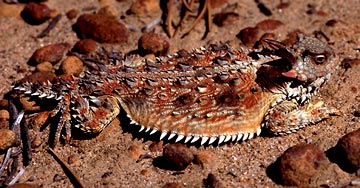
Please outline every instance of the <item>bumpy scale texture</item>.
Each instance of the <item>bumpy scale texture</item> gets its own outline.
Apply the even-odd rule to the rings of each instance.
[[[294,132],[298,129],[322,120],[337,112],[337,110],[325,107],[322,102],[313,104],[308,102],[311,97],[323,84],[334,70],[339,62],[332,49],[318,39],[307,37],[299,37],[298,43],[288,48],[281,43],[273,40],[265,40],[266,48],[261,50],[243,49],[237,50],[226,44],[212,45],[208,48],[195,49],[191,51],[180,51],[172,55],[159,57],[155,61],[136,56],[115,57],[108,56],[107,60],[114,63],[106,65],[99,63],[98,70],[85,71],[79,78],[60,78],[53,82],[39,83],[19,82],[14,84],[14,89],[22,92],[29,96],[43,100],[54,100],[57,104],[53,113],[59,117],[55,139],[59,139],[61,131],[65,127],[67,138],[70,138],[70,129],[75,127],[86,133],[95,134],[101,132],[123,109],[130,119],[131,123],[139,126],[139,131],[144,131],[153,134],[159,131],[160,139],[164,138],[193,143],[198,141],[202,144],[211,144],[216,141],[219,143],[249,139],[260,134],[262,127],[275,134],[284,134]]]

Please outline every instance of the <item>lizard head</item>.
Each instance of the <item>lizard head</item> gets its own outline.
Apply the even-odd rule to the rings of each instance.
[[[310,37],[303,36],[299,36],[297,43],[290,48],[288,48],[280,42],[272,40],[265,39],[266,41],[271,47],[276,49],[282,53],[276,54],[292,63],[290,71],[282,72],[282,76],[289,78],[293,78],[303,83],[310,83],[320,78],[328,79],[330,75],[335,69],[337,65],[338,61],[333,49],[332,49],[326,44],[318,39]]]

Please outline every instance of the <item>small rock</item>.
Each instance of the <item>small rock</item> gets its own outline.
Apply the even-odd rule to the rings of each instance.
[[[51,44],[38,49],[34,52],[29,61],[30,66],[31,65],[35,65],[39,64],[43,62],[49,62],[53,64],[54,64],[61,60],[64,54],[70,47],[71,46],[67,43],[58,43],[54,44]]]
[[[198,152],[195,156],[195,160],[193,161],[197,164],[201,165],[203,167],[212,165],[213,163],[217,161],[217,157],[215,153],[208,151],[202,151]]]
[[[334,26],[339,22],[335,19],[330,19],[332,20],[328,20],[325,24],[326,26],[333,27]]]
[[[223,187],[223,186],[216,176],[210,173],[209,175],[208,173],[208,177],[204,180],[205,188],[219,188]]]
[[[91,39],[85,39],[81,40],[77,42],[76,43],[73,49],[72,50],[79,53],[84,54],[88,54],[94,51],[98,48],[98,43],[95,41]]]
[[[183,170],[193,161],[194,157],[194,156],[190,150],[190,149],[185,146],[185,145],[178,143],[174,144],[170,144],[166,146],[165,147],[163,151],[163,156],[165,160],[169,163],[170,167],[174,169],[175,170],[179,170],[179,171]]]
[[[14,17],[19,18],[19,14],[20,15],[22,10],[24,9],[24,5],[22,4],[10,4],[3,2],[5,1],[0,1],[0,16],[3,17],[3,16],[8,17]]]
[[[160,5],[158,0],[134,0],[129,10],[131,14],[132,13],[139,15],[146,15],[160,11]]]
[[[258,23],[256,26],[258,28],[265,31],[274,30],[278,28],[279,26],[284,25],[281,21],[273,19],[268,19],[264,20]]]
[[[283,155],[280,158],[280,173],[283,185],[300,186],[309,186],[309,181],[316,173],[321,173],[321,169],[329,163],[323,151],[319,149],[316,145],[312,144],[299,144],[292,147],[285,151]]]
[[[360,167],[360,129],[356,130],[347,134],[341,138],[340,139],[337,146],[343,151],[346,156],[347,159],[354,168],[359,169]]]
[[[53,66],[50,62],[46,61],[41,63],[40,63],[36,65],[36,70],[39,72],[48,72],[52,71],[53,67]]]
[[[60,68],[61,72],[66,75],[70,75],[79,76],[83,69],[83,63],[78,57],[74,56],[69,56],[61,63]]]
[[[75,163],[80,160],[80,159],[79,155],[75,154],[73,154],[69,156],[68,159],[68,164],[70,165]]]
[[[31,146],[32,148],[36,148],[40,147],[43,142],[42,141],[40,137],[41,136],[36,135],[32,142],[31,141]]]
[[[140,156],[146,152],[139,146],[137,145],[131,145],[128,149],[129,154],[131,158],[136,160],[139,159]]]
[[[111,17],[97,14],[82,14],[78,19],[74,27],[79,37],[83,39],[88,38],[94,39],[95,41],[109,43],[122,43],[127,41],[128,37],[128,31],[126,27],[121,23],[120,23],[115,19]]]
[[[116,18],[118,16],[118,12],[117,11],[114,7],[110,6],[104,6],[106,7],[102,7],[97,13],[97,14],[101,15],[110,16],[108,17]]]
[[[145,54],[152,53],[156,54],[157,55],[166,55],[169,49],[169,43],[165,37],[166,36],[164,36],[160,34],[149,32],[151,33],[146,33],[141,36],[138,42],[138,46],[139,50],[142,50]]]
[[[74,19],[75,18],[76,18],[79,13],[79,10],[77,9],[72,9],[67,12],[66,13],[67,18],[70,20]]]
[[[7,110],[0,110],[0,119],[9,120],[10,116],[9,111]]]
[[[0,129],[9,129],[9,121],[8,120],[0,119]]]
[[[253,47],[255,44],[258,38],[259,32],[258,28],[251,27],[247,27],[247,28],[242,29],[238,35],[237,36],[242,42],[242,43],[248,47]]]
[[[183,188],[183,187],[180,183],[170,182],[172,183],[167,183],[163,186],[161,187],[164,188]]]
[[[8,129],[0,129],[0,151],[2,151],[2,152],[6,150],[12,146],[16,143],[16,136],[14,132]]]
[[[6,99],[0,99],[0,109],[8,109],[9,105],[9,101]]]
[[[24,20],[26,22],[29,24],[34,25],[38,25],[43,23],[48,20],[51,16],[51,9],[50,9],[44,4],[35,3],[31,2],[26,5],[21,13],[21,16]]]
[[[221,26],[234,24],[235,22],[239,20],[240,17],[239,14],[232,12],[227,12],[225,13],[220,13],[215,15],[213,21],[215,24],[221,27]]]

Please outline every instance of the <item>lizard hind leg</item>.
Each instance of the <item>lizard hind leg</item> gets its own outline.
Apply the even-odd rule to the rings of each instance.
[[[76,98],[75,102],[72,107],[72,121],[75,127],[75,128],[79,128],[81,132],[88,134],[97,134],[101,132],[108,124],[110,124],[113,119],[117,117],[120,112],[120,107],[116,98],[116,97],[109,95],[102,96],[93,96],[86,98],[79,96]]]
[[[297,131],[297,130],[309,125],[315,124],[325,119],[330,118],[331,115],[339,115],[340,111],[334,108],[324,106],[324,102],[320,101],[314,104],[310,103],[304,106],[298,107],[298,103],[295,101],[285,101],[272,108],[269,112],[265,118],[265,126],[267,130],[276,135],[289,134]]]

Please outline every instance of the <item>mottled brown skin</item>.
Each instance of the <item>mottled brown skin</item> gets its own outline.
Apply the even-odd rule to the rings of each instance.
[[[15,89],[23,91],[27,94],[44,98],[55,98],[59,103],[55,110],[62,117],[58,127],[57,138],[64,126],[69,131],[72,125],[87,133],[99,133],[119,114],[121,109],[125,110],[132,123],[140,125],[140,131],[161,132],[160,139],[168,135],[168,139],[176,138],[176,141],[195,142],[201,138],[201,144],[212,143],[216,140],[220,143],[230,141],[249,139],[259,134],[263,125],[275,134],[288,133],[305,126],[319,121],[338,111],[324,107],[321,103],[304,105],[315,91],[326,81],[334,70],[338,62],[333,52],[327,45],[316,39],[307,37],[302,37],[297,44],[289,48],[276,41],[266,40],[271,49],[265,49],[261,51],[251,50],[237,50],[226,44],[214,45],[207,49],[203,48],[188,52],[184,51],[168,56],[158,57],[156,61],[152,61],[135,56],[131,56],[119,59],[120,65],[107,65],[105,70],[86,72],[78,78],[50,83],[35,87],[30,83],[15,84]]]

